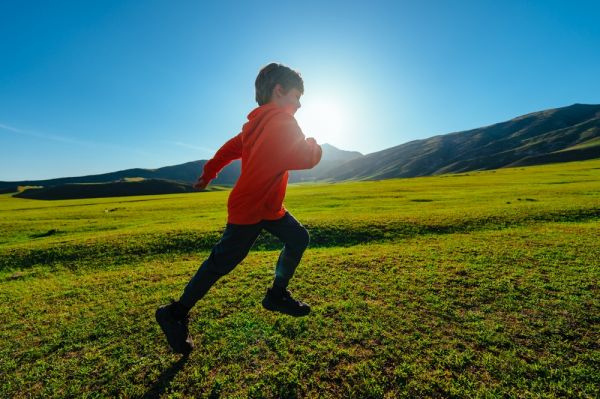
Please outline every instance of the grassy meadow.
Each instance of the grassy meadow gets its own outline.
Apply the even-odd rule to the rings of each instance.
[[[156,307],[176,298],[224,230],[228,191],[133,197],[47,201],[16,199],[5,193],[0,200],[0,397],[395,398],[432,397],[531,398],[600,397],[600,160],[407,179],[289,186],[285,205],[310,230],[312,242],[289,287],[293,294],[312,305],[313,313],[304,319],[266,312],[259,303],[272,280],[280,243],[264,232],[245,261],[219,282],[192,311],[190,327],[197,348],[188,358],[171,354],[154,318]]]

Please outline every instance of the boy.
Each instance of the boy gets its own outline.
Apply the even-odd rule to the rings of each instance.
[[[204,189],[220,170],[235,159],[242,159],[241,174],[228,198],[228,220],[223,236],[189,282],[179,300],[169,305],[161,306],[156,312],[156,318],[173,350],[178,353],[187,354],[193,349],[193,343],[188,331],[188,313],[218,279],[230,272],[245,258],[263,228],[285,243],[276,265],[275,276],[272,287],[268,289],[262,302],[263,308],[295,316],[306,316],[310,311],[310,306],[293,298],[287,286],[309,242],[308,232],[283,206],[289,170],[311,169],[321,160],[322,150],[313,138],[306,139],[294,118],[294,114],[301,105],[299,100],[304,91],[303,81],[299,73],[281,64],[271,63],[259,71],[255,84],[258,107],[249,114],[240,134],[226,142],[204,166],[203,173],[193,187],[197,189]]]

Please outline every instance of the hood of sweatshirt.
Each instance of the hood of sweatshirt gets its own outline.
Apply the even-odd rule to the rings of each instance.
[[[273,103],[268,103],[256,108],[247,115],[248,121],[243,125],[242,134],[245,144],[252,144],[260,135],[268,121],[277,115],[281,115],[282,114],[287,115],[282,109]]]

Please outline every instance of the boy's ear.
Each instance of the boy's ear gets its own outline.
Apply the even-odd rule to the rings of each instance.
[[[282,84],[277,83],[274,88],[273,91],[273,96],[277,98],[282,96],[285,94],[282,86],[280,85]]]

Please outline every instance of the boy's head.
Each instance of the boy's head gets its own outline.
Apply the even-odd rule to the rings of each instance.
[[[285,109],[293,115],[300,106],[299,99],[304,91],[304,86],[302,78],[299,73],[284,65],[275,63],[271,63],[261,69],[255,81],[256,95],[256,100],[259,106],[261,106],[270,102],[274,102]]]

